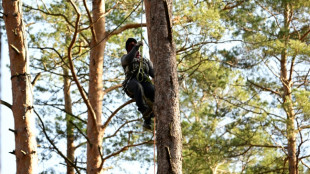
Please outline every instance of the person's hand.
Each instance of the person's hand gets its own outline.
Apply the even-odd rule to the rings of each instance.
[[[137,46],[143,46],[143,42],[142,41],[138,41],[140,42],[137,42]]]

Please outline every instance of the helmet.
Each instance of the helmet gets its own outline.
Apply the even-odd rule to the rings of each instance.
[[[133,38],[128,38],[126,42],[126,43],[125,47],[127,51],[130,51],[132,49],[129,49],[130,42],[131,44],[132,42],[137,43],[137,40]]]

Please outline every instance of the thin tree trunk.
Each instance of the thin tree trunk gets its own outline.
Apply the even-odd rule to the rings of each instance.
[[[22,19],[22,2],[18,0],[15,1],[3,0],[4,19],[8,40],[10,60],[10,64],[13,100],[12,111],[13,111],[15,130],[15,148],[16,162],[17,174],[26,174],[37,173],[37,145],[34,133],[35,125],[35,120],[33,116],[33,100],[32,87],[28,67],[28,62],[25,32]]]
[[[172,18],[171,14],[172,8],[172,0],[162,1],[156,1],[146,0],[145,3],[148,27],[150,45],[151,45],[150,51],[151,58],[154,64],[155,76],[155,86],[156,90],[155,97],[154,109],[157,120],[156,136],[158,169],[157,173],[160,174],[182,174],[182,140],[179,109],[177,71],[176,63],[175,46],[172,37]]]
[[[95,174],[103,173],[102,166],[101,154],[101,150],[103,135],[104,131],[100,129],[101,122],[103,86],[102,76],[103,74],[103,63],[106,40],[102,41],[103,38],[105,38],[105,18],[101,16],[103,16],[105,12],[105,1],[97,0],[93,0],[93,7],[92,11],[93,17],[92,21],[95,21],[94,27],[94,31],[95,35],[93,35],[91,46],[92,49],[90,54],[89,83],[89,100],[93,108],[96,115],[96,121],[91,117],[89,112],[87,128],[87,135],[89,139],[91,144],[88,144],[87,149],[87,173]]]
[[[73,117],[69,115],[72,114],[72,104],[70,88],[71,84],[70,83],[69,72],[68,68],[64,67],[63,69],[64,73],[64,96],[65,104],[66,118],[66,122],[67,130],[66,128],[67,138],[67,158],[71,161],[73,162],[75,157],[74,156],[75,151],[74,142],[74,135],[73,130],[74,132],[74,126],[70,123],[73,119],[72,120]],[[74,167],[70,165],[67,161],[67,174],[74,174]]]
[[[286,46],[283,50],[281,54],[281,62],[280,60],[281,68],[281,79],[283,87],[284,92],[283,95],[283,108],[286,113],[287,117],[287,131],[288,149],[289,171],[290,174],[298,174],[298,163],[296,153],[296,141],[295,120],[295,114],[293,109],[292,98],[291,91],[292,93],[292,82],[290,78],[288,77],[287,62],[287,55],[288,57],[287,48],[289,40],[289,33],[290,17],[290,13],[291,9],[289,4],[288,2],[284,2],[284,9],[285,7],[284,14],[284,35],[283,39]],[[289,70],[293,72],[293,67]]]

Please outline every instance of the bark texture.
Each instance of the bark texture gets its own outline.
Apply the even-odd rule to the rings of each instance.
[[[2,2],[4,13],[4,18],[8,41],[9,48],[10,64],[13,100],[12,109],[14,118],[15,132],[15,149],[17,174],[26,174],[37,173],[37,145],[34,132],[35,126],[34,127],[35,120],[33,116],[33,98],[31,81],[28,68],[28,62],[25,32],[22,19],[22,2],[18,0],[14,1],[6,0]]]
[[[74,137],[73,130],[74,132],[74,127],[71,123],[73,117],[69,115],[72,114],[72,103],[70,89],[71,83],[70,85],[69,71],[67,67],[64,67],[64,97],[65,103],[66,119],[67,131],[66,129],[67,137],[67,158],[71,161],[73,162],[74,160],[75,147],[74,146]],[[74,168],[68,161],[67,164],[67,174],[74,174]]]
[[[155,87],[156,91],[155,96],[154,110],[157,118],[156,136],[157,152],[158,174],[178,174],[182,173],[182,138],[180,121],[178,91],[178,83],[176,61],[175,46],[172,37],[172,0],[161,1],[147,0],[145,2],[145,6],[147,18],[148,32],[151,59],[154,64],[155,76]]]
[[[92,19],[94,22],[94,33],[91,44],[92,49],[90,53],[89,82],[89,99],[90,103],[93,108],[96,115],[96,121],[90,116],[90,112],[88,118],[87,131],[87,135],[91,143],[87,145],[87,173],[95,174],[103,173],[102,165],[101,152],[102,141],[104,130],[101,130],[100,126],[102,121],[101,117],[102,109],[103,87],[102,74],[103,76],[103,68],[104,52],[106,44],[106,40],[102,41],[105,37],[106,34],[105,29],[105,18],[101,16],[105,15],[105,1],[97,0],[93,0]]]

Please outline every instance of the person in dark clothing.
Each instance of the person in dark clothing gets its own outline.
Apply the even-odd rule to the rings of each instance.
[[[121,63],[124,70],[126,76],[123,84],[123,88],[127,95],[135,100],[139,110],[143,116],[144,122],[143,126],[147,129],[151,129],[151,119],[154,115],[152,109],[146,102],[146,98],[153,103],[154,101],[154,97],[155,91],[154,86],[151,81],[149,77],[154,78],[154,71],[152,63],[150,60],[142,58],[139,52],[139,47],[144,44],[141,42],[137,42],[137,40],[133,38],[129,38],[126,42],[125,49],[126,47],[127,54],[123,55],[121,59]]]

